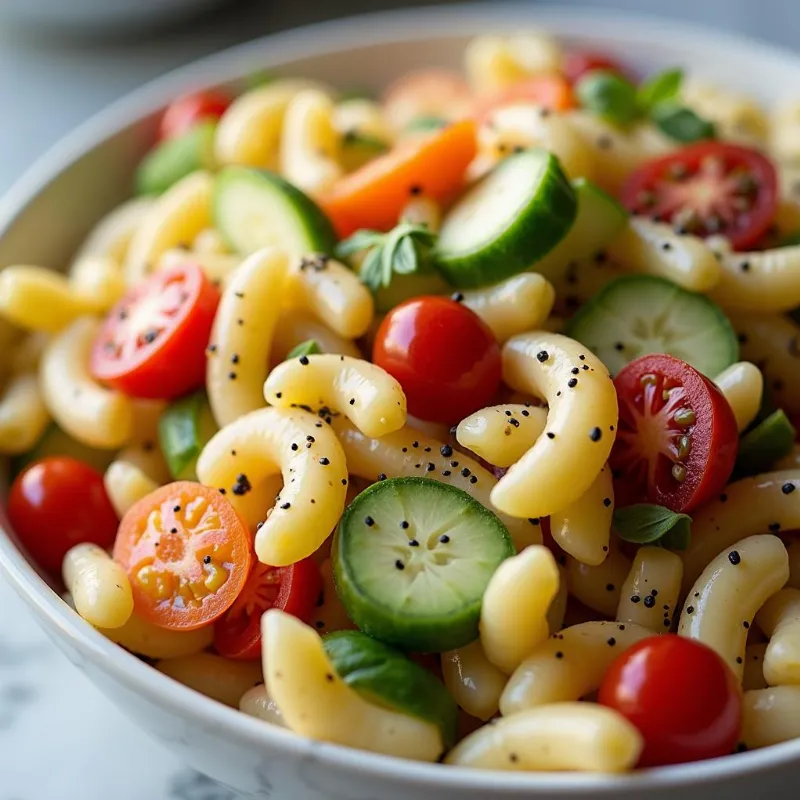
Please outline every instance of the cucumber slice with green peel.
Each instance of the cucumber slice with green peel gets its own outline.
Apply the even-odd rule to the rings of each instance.
[[[217,123],[207,122],[197,125],[181,136],[164,141],[147,154],[137,169],[135,180],[137,195],[157,195],[163,193],[175,183],[193,172],[203,169],[213,169],[215,163],[214,156],[214,139]]]
[[[441,681],[425,668],[412,661],[401,652],[358,631],[342,631],[329,634],[323,638],[325,650],[337,673],[346,683],[368,701],[429,722],[439,728],[445,748],[449,749],[455,744],[458,719],[458,707]]]
[[[494,571],[504,559],[514,554],[513,544],[506,528],[494,514],[460,489],[427,478],[388,479],[374,484],[359,495],[344,512],[334,539],[332,555],[336,591],[352,621],[363,631],[377,639],[409,651],[440,652],[460,647],[476,639],[483,593]]]
[[[778,409],[741,437],[733,478],[741,478],[769,471],[774,463],[791,452],[795,441],[796,431],[783,410]]]
[[[237,253],[248,254],[268,245],[281,246],[296,258],[312,253],[328,253],[332,251],[336,237],[330,222],[311,198],[276,174],[268,171],[232,165],[220,171],[215,180],[213,203],[214,223],[230,247]]]
[[[458,288],[476,288],[496,283],[528,269],[547,254],[566,236],[576,217],[577,205],[575,192],[562,170],[555,156],[541,149],[531,149],[508,157],[464,195],[445,217],[435,252],[435,263],[450,284]]]
[[[173,403],[162,413],[158,424],[159,443],[171,475],[176,480],[198,480],[195,469],[198,456],[205,445],[218,430],[206,396],[204,392],[196,392]]]
[[[103,450],[92,448],[79,442],[71,437],[56,424],[52,422],[47,428],[37,444],[28,452],[12,458],[11,463],[11,474],[15,475],[32,463],[41,459],[54,456],[64,456],[73,458],[91,466],[102,474],[117,455],[115,450]]]
[[[341,164],[346,172],[354,171],[390,149],[390,144],[376,137],[362,134],[357,131],[349,131],[342,138],[340,156]]]
[[[703,296],[684,290],[666,279],[638,275],[618,278],[607,285],[578,311],[568,324],[565,333],[582,343],[596,354],[614,376],[628,363],[641,356],[652,353],[665,353],[683,360],[711,379],[739,359],[738,338],[729,320],[718,306]]]
[[[531,270],[541,274],[551,281],[556,281],[562,278],[571,263],[596,256],[614,239],[624,226],[629,216],[627,210],[610,195],[587,179],[579,178],[571,182],[577,198],[577,215],[573,224],[566,236],[546,255],[531,266]]]

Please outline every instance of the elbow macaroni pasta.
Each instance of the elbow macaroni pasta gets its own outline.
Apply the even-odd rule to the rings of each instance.
[[[463,647],[440,654],[444,684],[458,705],[467,713],[485,722],[497,714],[499,707],[499,700],[507,681],[507,676],[487,658],[479,639]]]
[[[111,462],[104,475],[104,485],[109,498],[117,514],[121,518],[139,501],[157,489],[159,484],[148,476],[141,468],[127,461],[119,459]]]
[[[43,400],[38,380],[34,373],[24,373],[11,377],[0,397],[0,454],[11,455],[21,454],[31,449],[39,440],[50,422],[50,415]]]
[[[771,686],[794,685],[800,684],[800,589],[784,588],[767,600],[757,613],[755,623],[769,639],[763,659],[763,674],[766,681]]]
[[[800,737],[800,686],[780,686],[747,691],[743,695],[743,714],[741,742],[745,749],[752,749],[764,747]]]
[[[570,556],[566,556],[566,567],[571,595],[596,612],[608,618],[614,618],[620,601],[622,588],[631,569],[631,560],[610,543],[607,557],[598,565],[583,563]]]
[[[284,311],[280,317],[275,330],[271,358],[271,363],[276,364],[284,360],[288,353],[298,345],[307,341],[315,341],[323,353],[342,355],[354,358],[363,358],[362,354],[357,345],[350,339],[344,338],[336,333],[309,313],[300,310]]]
[[[755,418],[761,406],[764,386],[764,379],[758,367],[748,361],[734,363],[722,373],[716,376],[715,381],[733,410],[739,432],[744,431]]]
[[[767,688],[767,683],[764,677],[763,666],[764,657],[768,643],[747,644],[745,652],[744,667],[742,683],[744,692]]]
[[[286,727],[280,710],[275,702],[269,695],[264,684],[260,684],[245,692],[239,702],[239,710],[248,715],[280,727]]]

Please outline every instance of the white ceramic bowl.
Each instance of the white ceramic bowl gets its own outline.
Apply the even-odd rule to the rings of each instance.
[[[593,44],[646,69],[681,64],[713,80],[774,101],[776,92],[800,86],[800,58],[768,45],[657,20],[595,11],[498,4],[487,4],[379,14],[315,26],[267,38],[228,51],[185,68],[124,99],[84,125],[35,165],[0,204],[0,265],[20,261],[60,266],[95,221],[126,194],[134,166],[150,140],[156,112],[172,97],[193,87],[225,83],[263,68],[328,80],[341,86],[380,86],[405,70],[423,65],[458,66],[465,41],[476,33],[545,26],[573,45]],[[84,671],[113,702],[195,768],[249,795],[297,800],[406,800],[485,800],[489,798],[600,798],[663,800],[706,800],[714,796],[795,797],[792,785],[800,773],[800,741],[724,759],[615,777],[468,771],[399,760],[304,739],[234,711],[173,682],[108,641],[74,614],[37,574],[10,538],[0,530],[0,566],[45,630],[80,670]]]

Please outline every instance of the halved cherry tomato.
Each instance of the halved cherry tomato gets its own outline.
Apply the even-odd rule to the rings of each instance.
[[[738,435],[736,421],[730,406],[721,391],[710,381],[686,363],[669,355],[655,354],[642,357],[626,365],[614,380],[619,400],[619,427],[610,460],[618,490],[617,505],[641,502],[649,502],[665,506],[677,512],[687,512],[703,504],[722,490],[732,473],[738,449]]]
[[[323,208],[331,219],[339,236],[344,237],[361,228],[389,230],[396,224],[403,209],[412,196],[422,194],[435,200],[443,201],[451,197],[462,184],[465,171],[477,151],[475,123],[466,119],[430,133],[413,136],[403,140],[390,152],[371,161],[363,167],[341,179],[322,202]]]
[[[481,121],[494,109],[504,106],[522,102],[529,102],[557,112],[572,109],[576,105],[574,95],[570,84],[560,75],[551,74],[536,76],[528,79],[522,80],[499,92],[480,99],[477,103],[476,117]]]
[[[205,121],[219,119],[229,106],[231,101],[227,94],[217,90],[206,90],[184,96],[175,100],[166,108],[160,122],[159,133],[159,139],[164,140],[173,138],[181,135],[199,123]]]
[[[439,117],[447,119],[454,119],[466,117],[471,113],[473,100],[471,91],[466,81],[458,72],[439,68],[412,71],[391,84],[383,94],[383,110],[386,117],[395,128],[403,128],[416,119],[423,117]]]
[[[421,419],[452,424],[487,405],[497,390],[501,375],[500,348],[488,326],[472,311],[459,303],[444,297],[428,296],[413,299],[397,306],[389,312],[378,329],[373,350],[373,361],[397,379],[405,392],[409,412]]]
[[[73,545],[88,542],[107,548],[112,545],[117,530],[118,518],[104,488],[103,476],[87,464],[69,457],[49,457],[33,463],[17,476],[10,490],[7,509],[9,521],[20,541],[37,564],[53,575],[60,575],[64,555]]]
[[[732,753],[741,732],[742,698],[740,685],[732,671],[714,650],[695,640],[670,634],[644,639],[620,655],[607,672],[599,691],[598,702],[614,709],[628,719],[643,734],[645,745],[638,765],[644,767],[682,763],[723,756]]]
[[[771,226],[777,210],[778,194],[776,171],[771,162],[757,151],[735,144],[704,140],[645,163],[630,175],[622,190],[622,201],[631,212],[671,223],[679,231],[704,237],[719,234],[727,237],[735,249],[741,250],[755,245]]]
[[[607,54],[594,51],[570,51],[565,55],[562,67],[562,71],[567,81],[574,86],[586,73],[597,70],[610,71],[627,78],[632,77],[629,70],[618,61]]]
[[[130,290],[108,315],[95,340],[91,356],[91,373],[97,379],[108,384],[131,396],[143,398],[172,399],[203,386],[206,367],[206,350],[220,294],[198,265],[188,263],[157,272]]]
[[[278,608],[306,622],[310,621],[323,588],[320,570],[313,558],[307,558],[290,566],[276,567],[254,562],[246,583],[230,609],[215,623],[214,640],[215,648],[224,657],[240,660],[253,660],[261,658],[261,618],[264,612],[271,608]]]
[[[236,601],[249,574],[251,562],[251,537],[246,527],[230,504],[218,490],[188,481],[180,481],[161,487],[134,505],[125,515],[120,525],[113,551],[113,558],[124,567],[130,578],[136,612],[145,619],[159,626],[176,630],[192,630],[210,623],[219,617]]]

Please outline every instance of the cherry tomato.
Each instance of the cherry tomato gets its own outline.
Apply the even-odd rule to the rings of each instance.
[[[629,70],[614,58],[604,53],[589,51],[571,51],[566,54],[562,66],[562,71],[566,79],[570,84],[575,85],[586,73],[597,70],[610,71],[627,78],[632,78]]]
[[[771,226],[777,210],[778,194],[776,171],[771,162],[755,150],[738,145],[704,140],[645,163],[630,175],[622,190],[623,202],[631,212],[671,223],[677,230],[703,237],[720,234],[728,238],[735,249],[741,250],[755,245]]]
[[[439,68],[412,71],[392,83],[384,93],[383,100],[383,110],[386,117],[396,128],[402,129],[416,119],[423,117],[442,117],[448,119],[457,119],[465,117],[471,113],[473,100],[471,91],[466,81],[458,72]]]
[[[160,122],[159,133],[159,140],[167,140],[181,135],[202,121],[219,119],[227,109],[231,102],[230,98],[223,92],[216,90],[206,90],[184,96],[173,101],[164,112]]]
[[[251,562],[251,536],[231,505],[218,490],[187,480],[163,486],[136,503],[124,516],[114,545],[113,558],[127,570],[131,584],[136,612],[145,619],[159,626],[176,630],[192,630],[208,624],[223,614],[239,596],[249,574]]]
[[[373,361],[397,379],[405,392],[410,413],[425,420],[452,424],[487,405],[497,391],[501,376],[500,348],[488,326],[472,311],[459,303],[444,297],[427,296],[413,299],[395,307],[384,319],[378,330],[374,344]]]
[[[496,108],[522,102],[532,103],[557,112],[565,111],[575,107],[576,103],[572,89],[568,82],[562,77],[558,75],[541,75],[522,80],[497,93],[491,94],[480,99],[477,103],[476,115],[482,122]]]
[[[695,640],[670,634],[644,639],[620,655],[607,672],[599,691],[598,702],[614,709],[628,719],[643,734],[645,745],[639,763],[641,767],[683,763],[722,756],[732,753],[740,735],[742,712],[741,686],[732,671],[714,650]]]
[[[142,398],[171,399],[180,396],[204,385],[206,366],[206,350],[220,294],[197,265],[188,263],[157,272],[130,290],[108,315],[96,337],[92,351],[90,368],[94,377],[131,396]]]
[[[284,567],[275,567],[256,562],[252,566],[247,582],[231,607],[215,624],[214,640],[215,648],[224,657],[241,660],[253,660],[261,658],[261,615],[270,608],[278,608],[306,622],[311,619],[323,588],[320,570],[313,558],[307,558],[292,565]]]
[[[723,394],[714,384],[685,362],[665,354],[645,355],[626,365],[614,380],[619,400],[620,415],[617,435],[610,459],[619,491],[618,504],[649,502],[665,506],[677,512],[688,512],[709,500],[722,490],[732,473],[738,449],[738,432],[734,414]]]
[[[16,478],[9,493],[7,510],[9,521],[25,548],[37,564],[53,575],[60,575],[64,555],[75,544],[90,542],[107,549],[112,544],[117,530],[118,518],[105,490],[102,475],[87,464],[72,458],[59,456],[46,458],[31,464]]]

